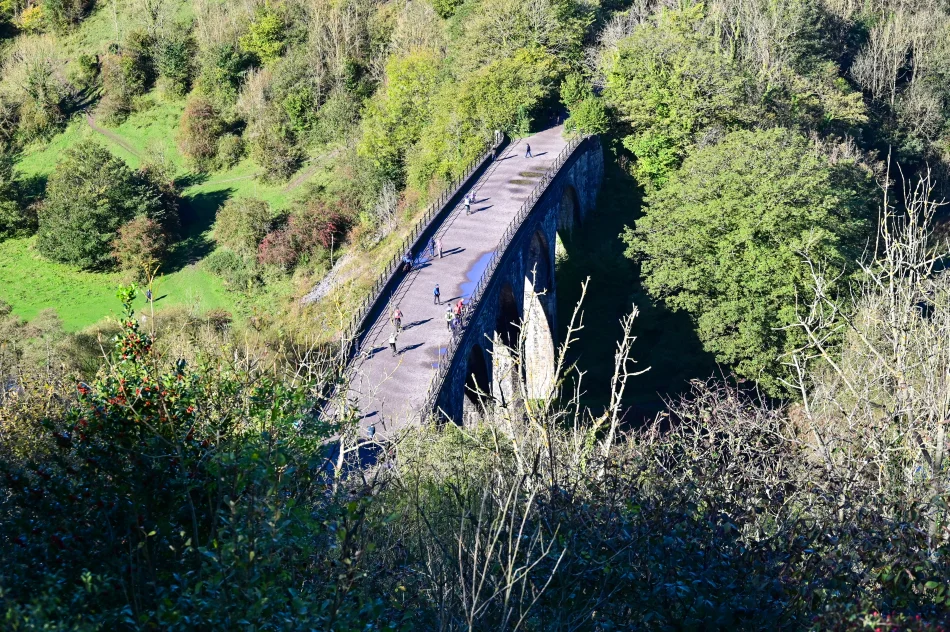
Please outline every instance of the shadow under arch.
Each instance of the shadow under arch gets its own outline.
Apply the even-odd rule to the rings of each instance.
[[[573,246],[575,232],[580,230],[581,224],[581,207],[579,198],[573,185],[567,184],[562,193],[558,209],[558,218],[556,236],[556,256],[558,260],[569,257]]]
[[[557,230],[563,239],[569,239],[575,229],[580,227],[581,223],[581,208],[579,198],[575,189],[572,185],[567,184],[564,188],[559,205],[558,222]]]
[[[465,409],[480,412],[484,410],[491,393],[491,384],[489,371],[485,356],[485,352],[479,344],[475,344],[470,351],[466,363],[465,398]]]
[[[520,397],[520,367],[517,357],[517,347],[519,343],[520,312],[513,288],[509,282],[502,287],[499,296],[499,306],[493,338],[492,353],[492,394],[495,400],[500,406],[505,407],[514,402]]]

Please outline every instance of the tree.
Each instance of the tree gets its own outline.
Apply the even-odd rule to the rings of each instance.
[[[453,16],[458,8],[462,5],[464,0],[432,0],[431,4],[440,17],[448,19]]]
[[[443,85],[432,106],[433,118],[431,124],[424,127],[422,136],[407,160],[407,178],[411,185],[419,189],[426,189],[433,177],[447,180],[461,173],[469,163],[480,155],[491,140],[496,129],[518,134],[529,133],[531,115],[552,92],[557,74],[557,59],[551,55],[536,49],[518,50],[512,57],[500,59],[482,68],[458,83],[447,83]]]
[[[286,227],[267,234],[260,244],[258,250],[257,259],[260,264],[277,267],[285,271],[292,269],[299,260],[300,254],[293,242],[290,232]]]
[[[241,47],[247,52],[254,55],[263,63],[269,63],[278,58],[284,46],[283,37],[284,26],[281,17],[275,12],[268,8],[260,8],[255,20],[248,26],[248,31],[240,40]]]
[[[304,157],[301,149],[298,145],[298,139],[285,112],[278,107],[268,107],[263,116],[247,127],[245,135],[251,157],[262,169],[261,179],[265,181],[284,181],[298,169]]]
[[[358,149],[359,153],[370,160],[384,177],[396,181],[403,180],[403,164],[407,153],[420,138],[425,127],[431,119],[434,95],[438,88],[437,82],[440,63],[435,53],[423,51],[392,59],[387,63],[385,84],[376,97],[369,102],[362,124],[362,136]]]
[[[641,182],[661,186],[686,155],[687,148],[699,131],[713,125],[729,129],[749,126],[758,120],[758,109],[748,103],[749,80],[737,66],[717,50],[714,40],[702,34],[698,24],[702,18],[702,4],[682,11],[665,11],[652,21],[640,25],[601,60],[605,81],[604,97],[619,113],[630,131],[623,139],[623,145],[637,157],[635,172]]]
[[[99,107],[101,112],[112,122],[119,122],[133,111],[135,99],[145,93],[153,83],[155,76],[155,69],[151,51],[153,43],[147,34],[142,31],[131,31],[119,54],[110,54],[103,57],[101,74],[103,87],[103,95]]]
[[[576,103],[570,110],[570,116],[565,122],[565,129],[570,132],[576,132],[582,134],[602,134],[608,130],[610,122],[602,100],[596,97],[590,97]]]
[[[564,61],[579,62],[582,56],[583,41],[589,27],[595,20],[592,3],[570,0],[484,0],[474,4],[472,15],[465,20],[463,35],[458,41],[458,56],[462,65],[472,70],[501,58],[513,56],[518,50],[523,48],[541,50],[555,56]]]
[[[227,201],[218,212],[214,230],[215,238],[220,244],[240,254],[252,254],[257,250],[258,245],[270,229],[273,222],[273,218],[269,205],[265,201],[253,198],[235,198]]]
[[[177,96],[184,95],[189,89],[194,71],[195,43],[190,33],[182,29],[165,34],[156,43],[156,68],[165,90]]]
[[[66,111],[71,107],[75,96],[74,90],[68,79],[65,60],[59,47],[50,35],[16,38],[5,56],[1,73],[0,90],[5,101],[15,107],[18,119],[18,135],[26,141],[51,134],[64,123]]]
[[[139,216],[120,227],[115,238],[112,243],[112,254],[122,269],[131,272],[136,280],[148,280],[149,276],[154,274],[166,250],[166,237],[159,223],[149,217]]]
[[[24,236],[33,233],[36,229],[36,214],[33,208],[25,205],[22,199],[20,185],[14,173],[12,157],[7,153],[1,153],[0,158],[0,241],[12,237]]]
[[[817,153],[804,137],[782,128],[764,131],[740,131],[729,134],[719,143],[695,151],[672,176],[665,187],[647,197],[645,214],[625,234],[629,256],[641,261],[645,287],[652,296],[663,299],[673,310],[685,310],[697,321],[699,338],[719,361],[732,365],[739,375],[755,379],[771,393],[781,393],[779,378],[783,373],[779,356],[800,345],[801,333],[782,328],[794,323],[797,295],[810,287],[811,279],[803,254],[833,270],[851,270],[869,234],[870,177],[848,162],[833,164]]]
[[[224,124],[216,108],[210,100],[200,95],[194,95],[189,100],[182,114],[179,126],[178,142],[180,150],[199,169],[207,169],[216,154],[218,137],[224,132]]]
[[[62,158],[49,178],[45,200],[40,209],[37,247],[41,254],[53,260],[89,269],[105,268],[112,264],[111,244],[120,226],[137,216],[162,216],[161,194],[146,180],[129,169],[124,162],[93,141],[84,141],[64,151]]]

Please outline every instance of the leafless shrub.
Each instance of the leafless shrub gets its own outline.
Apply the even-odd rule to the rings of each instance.
[[[369,36],[367,28],[369,18],[376,4],[375,0],[344,0],[337,2],[330,2],[326,0],[301,0],[300,6],[306,17],[308,36],[308,43],[307,47],[311,69],[316,78],[328,77],[332,85],[338,85],[346,79],[351,60],[361,59],[366,55],[369,41]]]
[[[399,15],[391,38],[389,51],[392,55],[403,56],[415,51],[432,51],[438,53],[444,53],[447,44],[443,30],[441,19],[431,6],[427,2],[409,1]]]
[[[862,265],[863,279],[848,300],[826,294],[826,280],[834,271],[823,270],[816,262],[812,264],[816,295],[803,306],[799,326],[806,334],[811,344],[788,360],[797,375],[796,385],[802,397],[802,418],[812,437],[809,446],[832,474],[880,494],[897,493],[908,502],[920,502],[929,507],[931,539],[945,519],[946,509],[929,503],[930,499],[946,493],[943,471],[947,446],[946,430],[950,414],[950,280],[940,268],[948,252],[946,243],[933,243],[932,221],[940,204],[931,199],[933,185],[928,172],[915,183],[905,182],[906,209],[898,210],[885,198],[880,233],[872,259]]]
[[[394,230],[396,226],[396,213],[398,209],[399,197],[394,183],[387,180],[383,185],[376,203],[373,208],[373,218],[377,225],[377,239],[381,239]]]

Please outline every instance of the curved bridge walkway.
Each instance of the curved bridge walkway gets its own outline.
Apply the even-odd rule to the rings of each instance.
[[[369,329],[361,347],[362,353],[353,362],[353,376],[348,397],[362,414],[361,429],[373,426],[379,432],[388,434],[407,425],[420,409],[438,365],[439,355],[444,354],[451,335],[445,320],[446,308],[471,294],[508,226],[543,174],[567,144],[560,126],[512,143],[470,188],[475,198],[471,215],[466,215],[461,204],[450,213],[437,231],[443,245],[443,257],[432,260],[418,253],[414,271],[402,281],[389,304]],[[393,328],[388,319],[397,305],[403,313],[402,332],[398,335],[397,355],[393,356],[388,343]],[[442,305],[433,304],[433,287],[440,285]],[[530,145],[534,157],[525,157],[526,143]]]

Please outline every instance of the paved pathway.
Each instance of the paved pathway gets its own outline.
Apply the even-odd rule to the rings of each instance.
[[[429,261],[427,257],[420,259],[415,269],[398,287],[389,305],[370,329],[362,346],[363,356],[355,362],[356,373],[348,396],[363,414],[362,428],[374,425],[379,433],[388,433],[405,426],[422,404],[438,364],[439,353],[444,353],[450,337],[445,320],[446,305],[468,297],[475,286],[506,229],[543,174],[566,145],[560,126],[511,144],[472,187],[476,202],[471,215],[466,215],[461,205],[455,208],[439,228],[438,234],[443,243],[444,258]],[[388,343],[392,328],[389,317],[397,304],[403,313],[403,332],[398,336],[397,355],[392,355]],[[433,303],[433,288],[437,282],[441,287],[442,306]],[[534,158],[525,158],[525,142],[530,144]]]

